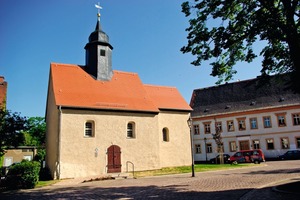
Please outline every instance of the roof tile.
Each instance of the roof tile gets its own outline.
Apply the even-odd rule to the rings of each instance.
[[[176,88],[169,88],[158,86],[152,87],[158,89],[157,91],[151,90],[149,86],[145,86],[141,81],[138,74],[118,71],[114,70],[114,75],[110,81],[97,81],[90,75],[85,72],[83,67],[76,65],[51,63],[51,75],[56,105],[71,107],[102,109],[125,110],[137,111],[158,112],[160,107],[174,109],[184,109],[189,110],[190,108],[178,92]],[[171,104],[167,107],[167,95],[172,99]]]

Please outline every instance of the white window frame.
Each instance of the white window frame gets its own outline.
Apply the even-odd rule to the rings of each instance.
[[[195,153],[197,154],[201,154],[202,153],[201,148],[201,144],[195,144]]]
[[[254,117],[249,119],[250,121],[250,129],[257,129],[258,128],[257,119],[258,118]]]
[[[194,135],[200,135],[200,129],[198,124],[194,124],[196,125],[193,125],[194,129]]]
[[[135,123],[134,122],[130,122],[128,123],[127,124],[127,133],[126,131],[127,135],[127,138],[130,139],[136,138],[135,127]]]
[[[94,137],[95,133],[94,135],[94,122],[92,121],[87,121],[85,122],[84,137]]]

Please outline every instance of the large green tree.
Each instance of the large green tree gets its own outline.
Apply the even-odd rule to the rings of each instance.
[[[23,144],[24,142],[24,136],[22,132],[27,130],[27,119],[24,117],[20,116],[20,114],[18,113],[0,109],[0,157],[4,155],[6,149],[10,146],[18,146]]]
[[[218,83],[230,80],[236,72],[233,67],[238,62],[252,62],[254,58],[259,55],[263,57],[261,74],[293,72],[297,80],[300,80],[300,31],[299,27],[300,5],[299,0],[195,0],[193,1],[187,1],[182,4],[182,11],[189,19],[190,26],[185,30],[189,33],[187,37],[188,41],[187,45],[181,48],[182,53],[190,53],[196,56],[196,60],[191,63],[197,67],[204,61],[208,60],[212,66],[212,76],[217,76],[219,79]],[[258,40],[266,41],[265,47],[258,53],[254,52],[253,45]]]
[[[46,126],[45,119],[44,117],[30,117],[27,121],[28,130],[24,132],[25,140],[25,145],[32,146],[43,147],[45,143]]]

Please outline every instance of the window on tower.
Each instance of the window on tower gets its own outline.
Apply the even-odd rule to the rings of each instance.
[[[104,56],[104,58],[106,54],[105,50],[101,49],[100,52],[100,56]]]

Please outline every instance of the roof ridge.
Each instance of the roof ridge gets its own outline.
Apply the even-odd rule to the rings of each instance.
[[[160,85],[148,84],[143,84],[144,86],[151,87],[157,87],[164,88],[177,89],[175,86],[164,86]]]
[[[221,87],[234,84],[236,85],[237,84],[246,82],[258,80],[264,77],[272,78],[277,76],[289,74],[287,73],[282,73],[284,74],[279,74],[269,75],[263,76],[261,75],[254,78],[247,79],[243,80],[239,80],[239,78],[237,81],[229,82],[229,83],[227,82],[223,84],[211,86],[195,89],[194,90],[194,91],[201,90],[209,89],[214,88]]]
[[[129,72],[117,70],[113,70],[113,72],[121,74],[127,74],[134,75],[138,75],[138,73],[133,72]]]
[[[82,67],[82,66],[77,64],[73,64],[61,63],[51,62],[50,65],[52,66],[53,65],[57,65],[55,66],[59,65],[66,66],[71,66]]]

